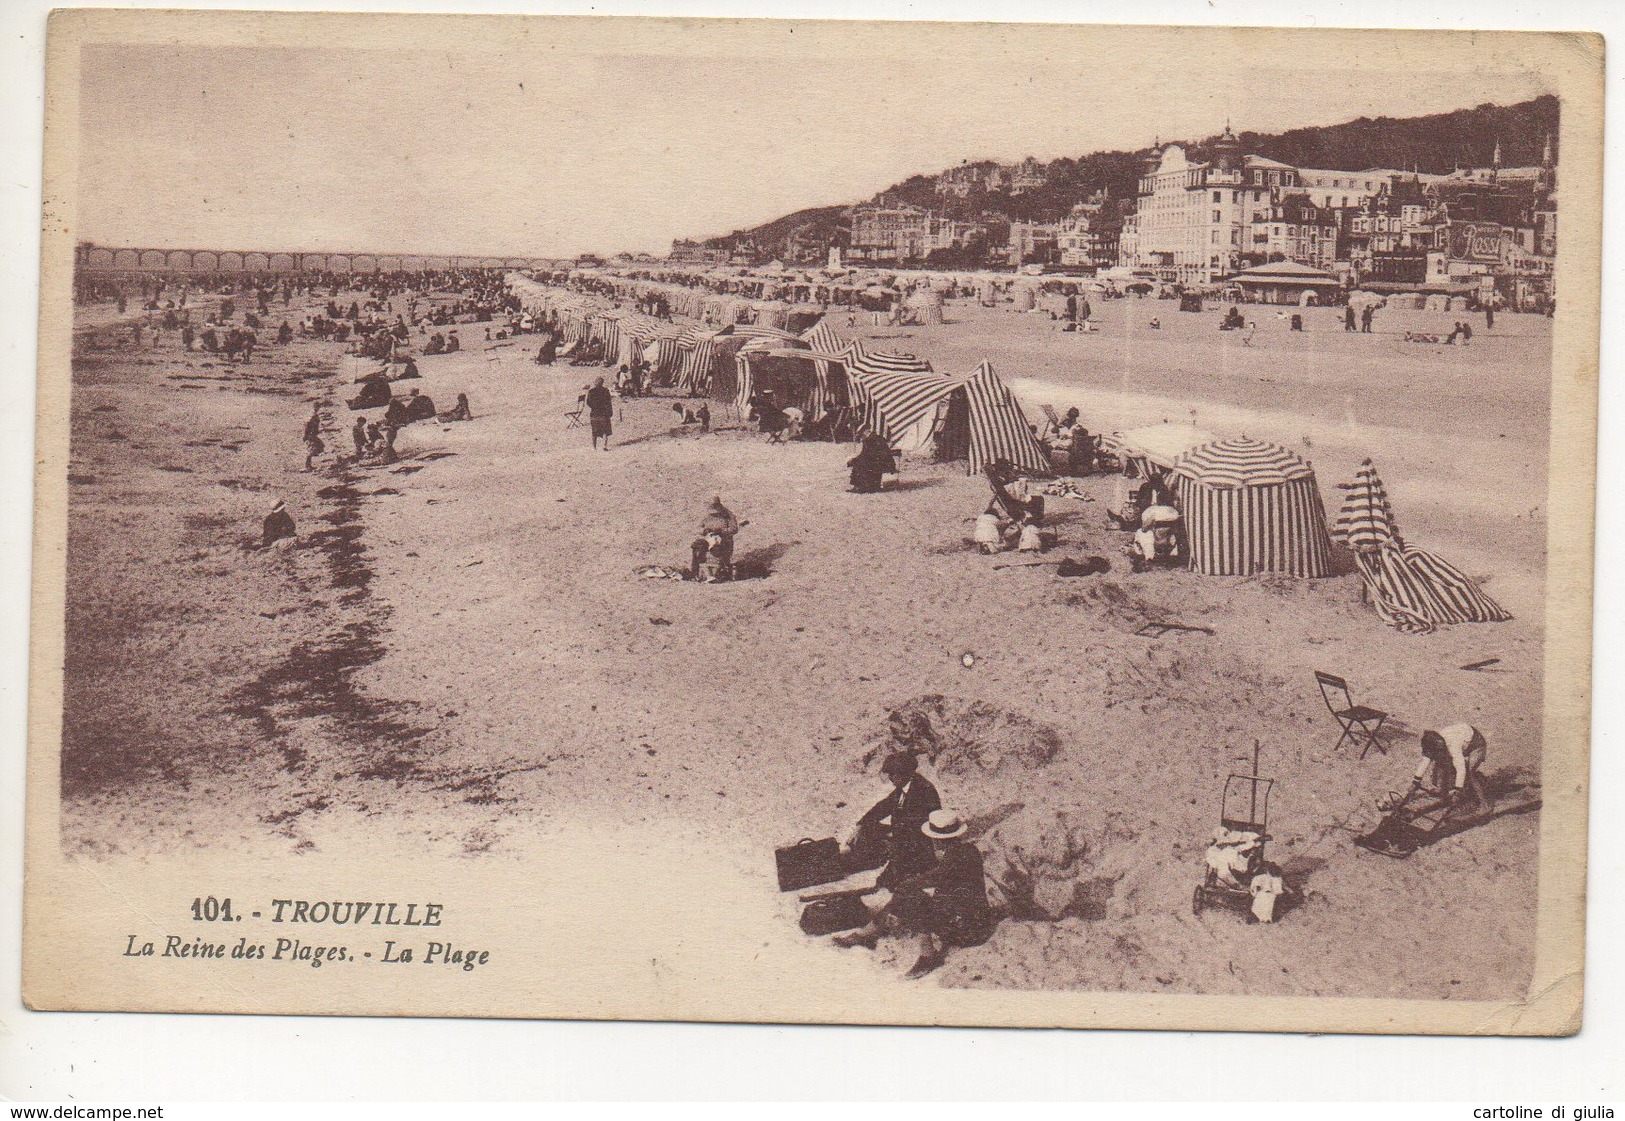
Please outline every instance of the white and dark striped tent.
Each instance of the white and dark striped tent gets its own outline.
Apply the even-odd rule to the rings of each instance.
[[[857,351],[848,366],[848,375],[854,386],[861,384],[868,426],[893,443],[930,416],[935,454],[938,459],[966,459],[968,472],[977,474],[993,463],[1003,461],[1029,471],[1049,473],[1049,463],[1020,406],[987,361],[968,374],[957,378],[937,374],[917,358],[912,364],[902,361],[913,356],[863,354]]]
[[[853,404],[843,361],[829,356],[845,352],[846,345],[824,319],[820,319],[801,334],[801,340],[815,355],[813,361],[818,384],[817,400],[813,404],[809,416],[820,416],[827,405],[842,409]]]
[[[1187,452],[1174,462],[1171,472],[1177,502],[1183,513],[1189,546],[1189,568],[1205,574],[1242,576],[1271,572],[1318,578],[1331,574],[1331,550],[1324,509],[1312,467],[1297,455],[1278,446],[1243,437],[1214,441]]]
[[[680,369],[683,357],[683,352],[678,334],[673,332],[658,335],[645,347],[644,357],[650,364],[652,375],[663,382],[673,377]]]
[[[895,443],[952,392],[955,382],[933,371],[929,362],[909,354],[866,350],[860,342],[852,341],[842,355],[848,379],[861,414],[864,427]]]
[[[677,383],[685,395],[696,396],[705,394],[710,387],[717,339],[724,336],[731,329],[725,328],[719,331],[697,328],[685,332],[678,338],[684,346],[685,352]]]
[[[1362,462],[1353,484],[1339,484],[1346,492],[1336,523],[1333,535],[1353,552],[1373,606],[1384,622],[1405,633],[1431,633],[1438,624],[1505,621],[1512,617],[1471,579],[1440,557],[1402,541],[1384,487],[1370,458]]]

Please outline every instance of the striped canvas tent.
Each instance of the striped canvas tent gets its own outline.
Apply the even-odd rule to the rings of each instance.
[[[800,336],[803,343],[812,351],[821,356],[814,358],[814,368],[818,383],[817,400],[811,403],[810,416],[820,416],[826,406],[844,407],[851,403],[844,364],[828,356],[841,354],[845,349],[845,344],[825,320],[821,318]]]
[[[1341,484],[1346,493],[1333,534],[1352,551],[1374,607],[1382,621],[1405,633],[1430,633],[1441,623],[1494,622],[1510,619],[1510,614],[1480,589],[1474,581],[1440,557],[1402,541],[1384,487],[1370,458],[1362,463],[1352,484]]]
[[[909,354],[866,350],[859,342],[852,342],[845,353],[845,365],[849,382],[861,407],[864,427],[895,442],[952,392],[958,383],[932,371],[929,362]]]
[[[673,377],[681,367],[683,352],[678,336],[673,333],[658,335],[645,349],[644,354],[654,376],[662,381]]]
[[[751,398],[761,391],[771,390],[780,406],[800,409],[806,418],[816,418],[822,414],[826,398],[811,351],[798,341],[794,344],[775,339],[758,338],[749,340],[740,347],[736,359],[738,380],[734,402],[742,413],[748,411]]]
[[[969,471],[979,473],[987,466],[1001,460],[1025,469],[1042,473],[1050,472],[1050,463],[1032,430],[1020,405],[994,372],[990,363],[984,361],[963,382],[967,400],[969,436]]]
[[[717,339],[725,335],[727,328],[720,331],[697,328],[686,332],[678,338],[684,345],[685,353],[678,379],[678,384],[684,394],[694,396],[705,394],[710,386]]]
[[[1323,506],[1312,467],[1297,455],[1278,446],[1243,437],[1209,442],[1182,455],[1172,466],[1175,494],[1186,524],[1190,569],[1210,575],[1250,575],[1275,571],[1305,577],[1322,577],[1331,574],[1331,549]]]

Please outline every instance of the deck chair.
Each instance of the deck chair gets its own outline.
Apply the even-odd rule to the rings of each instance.
[[[584,401],[578,401],[575,409],[567,411],[563,414],[568,420],[567,429],[573,429],[578,428],[582,426],[582,418],[585,414],[586,406]]]
[[[1315,670],[1315,675],[1323,700],[1343,731],[1333,750],[1339,749],[1345,740],[1363,745],[1360,755],[1361,760],[1373,746],[1382,754],[1387,752],[1378,736],[1389,713],[1366,706],[1354,704],[1347,682],[1342,677]]]

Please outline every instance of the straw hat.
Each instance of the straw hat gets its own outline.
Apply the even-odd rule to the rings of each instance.
[[[931,813],[921,829],[925,835],[935,840],[953,840],[965,836],[968,831],[968,826],[956,810],[941,809]]]

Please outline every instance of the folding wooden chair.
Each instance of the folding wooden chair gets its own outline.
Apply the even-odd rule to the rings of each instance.
[[[1340,748],[1344,740],[1363,745],[1360,755],[1361,760],[1373,746],[1382,754],[1387,752],[1378,736],[1389,713],[1366,706],[1354,704],[1347,682],[1342,677],[1315,670],[1315,676],[1325,704],[1342,729],[1342,734],[1333,749]]]
[[[582,426],[582,418],[585,413],[585,404],[580,402],[574,410],[565,412],[564,415],[569,421],[567,428],[572,429],[578,428]]]

